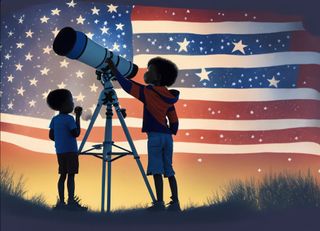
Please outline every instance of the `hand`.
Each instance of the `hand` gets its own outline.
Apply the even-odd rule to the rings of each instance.
[[[80,117],[82,113],[82,109],[83,111],[82,107],[78,106],[76,108],[75,106],[74,112],[76,115],[76,116]]]

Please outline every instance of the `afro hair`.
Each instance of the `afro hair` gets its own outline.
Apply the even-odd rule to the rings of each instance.
[[[66,89],[58,89],[51,91],[48,95],[46,101],[50,108],[57,111],[60,111],[64,102],[71,96],[72,98],[72,95],[70,91]]]
[[[174,84],[176,80],[178,73],[178,69],[176,65],[171,61],[160,57],[156,57],[149,60],[148,65],[154,65],[161,76],[160,85],[163,86],[170,86]]]

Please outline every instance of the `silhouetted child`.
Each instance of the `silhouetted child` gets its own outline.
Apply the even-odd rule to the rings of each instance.
[[[178,119],[174,105],[178,101],[179,91],[175,90],[168,90],[166,86],[171,86],[177,78],[178,70],[174,63],[160,57],[152,58],[148,63],[148,70],[144,75],[144,80],[147,86],[135,82],[127,79],[122,76],[115,67],[111,59],[107,60],[108,65],[124,90],[139,100],[144,104],[143,122],[142,131],[147,133],[148,137],[148,160],[147,175],[153,175],[157,197],[157,201],[153,203],[149,210],[165,210],[163,198],[163,181],[162,174],[169,179],[170,188],[172,193],[171,200],[166,210],[180,211],[178,196],[177,184],[174,171],[172,166],[173,144],[172,134],[176,135],[178,128]],[[170,120],[168,125],[167,117]]]
[[[80,205],[78,200],[74,198],[75,184],[74,178],[78,171],[79,167],[78,154],[78,150],[76,138],[80,135],[80,117],[82,113],[82,107],[76,107],[74,111],[76,115],[76,120],[75,122],[74,117],[68,114],[72,113],[74,108],[73,98],[71,92],[66,89],[57,89],[50,92],[47,98],[47,103],[52,110],[59,111],[59,114],[53,117],[50,124],[49,138],[54,141],[58,160],[60,177],[58,181],[58,186],[59,200],[55,208],[65,208],[64,195],[64,185],[67,176],[68,200],[68,208],[75,209],[86,210],[87,208]]]

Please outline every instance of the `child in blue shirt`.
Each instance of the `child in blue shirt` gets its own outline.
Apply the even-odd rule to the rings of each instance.
[[[55,142],[55,146],[59,167],[59,171],[60,177],[58,183],[59,200],[56,206],[57,210],[65,207],[64,196],[64,185],[67,175],[68,177],[67,183],[68,191],[68,204],[69,208],[85,210],[88,208],[80,205],[78,200],[76,200],[74,196],[75,186],[74,176],[78,173],[79,166],[78,155],[78,150],[76,138],[80,135],[80,117],[82,113],[82,107],[76,107],[74,111],[76,115],[76,120],[68,113],[72,113],[74,108],[73,98],[71,92],[66,89],[56,89],[58,90],[51,91],[47,97],[47,103],[51,109],[59,111],[59,114],[53,117],[49,126],[50,129],[49,134],[49,138]]]
[[[147,85],[143,85],[131,80],[124,78],[115,67],[111,59],[107,60],[108,66],[124,90],[142,102],[144,106],[142,132],[146,132],[148,136],[148,160],[147,175],[153,175],[157,197],[157,201],[153,203],[149,210],[165,210],[163,198],[163,181],[162,174],[169,179],[169,183],[172,195],[171,198],[172,199],[166,209],[174,211],[180,211],[180,206],[178,198],[178,193],[177,184],[174,171],[172,165],[173,143],[172,134],[176,135],[178,128],[178,119],[174,105],[178,101],[179,95],[179,91],[175,90],[168,90],[166,86],[171,86],[177,78],[178,70],[174,63],[166,59],[159,57],[151,59],[148,63],[148,70],[144,75],[144,80]]]

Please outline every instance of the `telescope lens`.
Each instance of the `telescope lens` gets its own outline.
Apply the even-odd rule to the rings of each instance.
[[[76,44],[77,35],[75,30],[74,30],[70,27],[66,27],[61,30],[60,31],[56,37],[53,44],[53,49],[55,52],[57,54],[61,56],[65,56],[71,51],[74,46],[75,42]]]

